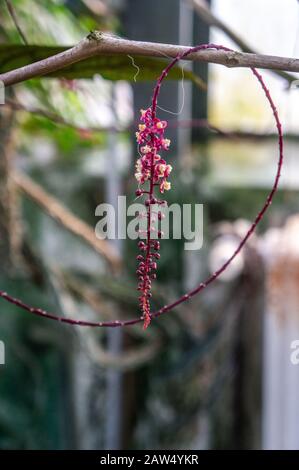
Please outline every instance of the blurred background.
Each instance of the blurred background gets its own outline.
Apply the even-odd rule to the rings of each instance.
[[[1,300],[0,304],[0,339],[5,346],[5,364],[0,365],[0,449],[299,449],[299,366],[291,363],[292,342],[299,339],[299,223],[298,200],[299,178],[299,113],[298,74],[262,72],[279,110],[285,134],[285,165],[279,191],[266,218],[229,271],[199,296],[156,321],[144,332],[140,325],[124,329],[77,328],[34,317]],[[6,90],[5,104],[0,106],[0,288],[30,303],[64,316],[96,321],[137,317],[138,313],[135,272],[136,241],[118,240],[103,244],[94,236],[96,205],[105,202],[117,205],[117,195],[126,195],[130,203],[135,197],[134,167],[136,156],[134,132],[140,109],[149,106],[153,85],[168,58],[154,59],[124,56],[89,59],[43,79],[35,79]],[[153,308],[158,308],[192,288],[228,258],[260,208],[271,187],[276,169],[278,153],[275,123],[262,92],[249,70],[187,62],[181,64],[162,88],[159,117],[169,120],[168,136],[173,140],[168,157],[174,169],[171,176],[173,190],[166,194],[169,203],[204,203],[204,243],[201,251],[184,251],[183,240],[165,240],[162,244],[157,280],[154,285]],[[0,72],[6,71],[62,50],[96,29],[132,39],[189,45],[212,42],[240,50],[292,57],[299,57],[299,3],[295,0],[213,0],[150,0],[16,0],[0,4]]]

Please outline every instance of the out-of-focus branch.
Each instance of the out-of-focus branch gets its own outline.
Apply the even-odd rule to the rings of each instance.
[[[213,14],[214,13],[210,10],[208,2],[205,0],[189,0],[192,6],[196,12],[200,17],[208,26],[212,26],[216,27],[222,31],[236,44],[241,48],[243,52],[253,53],[252,48],[241,38],[227,25],[223,21]]]
[[[22,29],[19,24],[17,16],[14,8],[10,0],[5,0],[6,5],[12,20],[21,38],[25,45],[29,44],[28,43],[28,42],[25,35],[22,30]]]
[[[94,126],[86,127],[79,126],[66,120],[58,114],[54,112],[40,108],[25,105],[17,101],[10,99],[6,99],[5,103],[1,106],[7,107],[11,107],[16,111],[23,111],[35,115],[46,118],[59,125],[65,126],[73,129],[79,132],[86,133],[86,134],[98,132],[120,132],[123,130],[129,130],[127,129],[122,129],[119,127],[114,126],[98,127]]]
[[[243,52],[248,53],[257,54],[257,51],[250,47],[246,41],[245,41],[238,35],[226,24],[211,11],[208,2],[205,0],[189,0],[192,6],[201,19],[209,26],[215,27],[219,29],[223,32],[237,45],[238,45]],[[297,78],[292,75],[280,70],[277,70],[272,72],[285,79],[290,83],[297,79]]]
[[[86,243],[106,260],[114,272],[120,271],[121,262],[120,257],[108,241],[97,239],[94,230],[90,226],[73,214],[55,198],[47,193],[43,188],[36,183],[29,177],[19,172],[14,172],[12,176],[19,189],[27,196],[35,202],[51,217],[66,229],[78,237]]]
[[[82,1],[86,6],[94,15],[99,16],[106,16],[111,15],[111,11],[107,3],[101,0],[82,0]]]
[[[56,267],[51,269],[54,274],[59,280],[59,282],[63,283],[71,293],[79,297],[87,304],[91,307],[91,309],[105,319],[109,320],[114,318],[115,314],[115,310],[109,302],[104,300],[103,296],[85,283],[80,279],[80,281],[68,273],[67,275],[57,268]]]
[[[21,248],[22,244],[22,229],[21,225],[19,200],[15,185],[11,178],[11,175],[14,167],[15,147],[14,128],[15,114],[12,109],[2,109],[0,106],[0,250],[1,268],[2,272],[8,272],[21,266],[22,262]]]
[[[114,133],[128,132],[138,126],[138,122],[134,123],[128,127],[109,126],[101,127],[92,126],[86,127],[79,126],[66,120],[57,113],[39,108],[28,106],[11,99],[7,99],[3,107],[8,107],[12,108],[16,111],[21,111],[48,119],[55,124],[64,126],[73,129],[86,138],[87,137],[94,133],[101,132],[116,132]],[[215,126],[205,119],[182,120],[170,119],[167,124],[171,128],[199,128],[206,129],[209,133],[206,137],[218,138],[224,138],[236,140],[268,140],[276,138],[276,134],[270,131],[258,133],[256,132],[238,131],[228,130]],[[294,133],[287,133],[283,135],[285,140],[299,141],[299,135]]]
[[[163,57],[168,56],[174,58],[190,49],[189,47],[176,45],[136,41],[129,40],[114,36],[110,34],[94,31],[72,48],[47,58],[4,73],[0,75],[0,79],[5,86],[13,85],[34,78],[44,76],[52,72],[62,69],[67,66],[98,54],[120,54],[156,57]],[[266,69],[299,72],[299,59],[257,54],[251,54],[234,51],[218,51],[211,48],[189,54],[186,60],[194,60],[224,65],[228,67],[242,67],[253,68],[251,67]]]
[[[100,343],[95,341],[94,338],[89,337],[87,341],[88,352],[93,360],[98,364],[102,366],[124,371],[134,370],[143,366],[154,358],[158,353],[161,348],[161,342],[157,337],[153,338],[151,342],[142,346],[125,350],[121,355],[111,353],[103,348]]]

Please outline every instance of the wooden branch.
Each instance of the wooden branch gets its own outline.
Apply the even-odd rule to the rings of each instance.
[[[213,26],[217,28],[223,32],[244,52],[254,54],[258,52],[251,48],[246,41],[245,41],[230,28],[229,26],[216,16],[213,13],[210,9],[208,2],[205,0],[189,0],[191,5],[200,18],[209,26]],[[290,83],[297,79],[292,75],[288,73],[281,70],[274,70],[273,72],[279,76],[285,79]]]
[[[119,256],[112,246],[107,241],[103,240],[97,239],[94,230],[90,226],[73,214],[66,208],[55,198],[47,193],[43,188],[36,183],[28,176],[19,172],[14,172],[12,176],[14,181],[19,189],[27,196],[40,206],[51,217],[66,229],[78,237],[90,246],[95,251],[103,257],[107,261],[114,272],[119,271],[121,263]]]
[[[22,82],[32,78],[43,76],[77,62],[98,54],[125,54],[156,57],[175,57],[190,48],[184,46],[138,41],[133,41],[117,37],[110,34],[98,32],[93,32],[73,47],[63,52],[39,61],[5,73],[0,74],[0,79],[6,87],[7,86]],[[274,70],[282,70],[295,72],[299,72],[299,59],[265,55],[245,53],[234,51],[218,51],[210,49],[209,50],[201,51],[188,55],[185,60],[195,60],[224,65],[228,67],[251,67]]]

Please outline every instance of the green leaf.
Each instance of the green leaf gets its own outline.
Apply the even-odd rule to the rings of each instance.
[[[156,80],[167,63],[164,59],[160,59],[138,56],[116,55],[97,55],[73,64],[44,76],[50,77],[71,79],[90,78],[97,74],[108,80],[117,80],[138,81]],[[67,47],[55,46],[32,46],[0,44],[0,74],[5,72],[21,67],[67,50]],[[184,70],[184,78],[190,80],[202,89],[206,90],[206,84],[200,77],[188,70]],[[178,80],[182,79],[182,72],[181,67],[177,66],[172,68],[168,75],[168,79]]]

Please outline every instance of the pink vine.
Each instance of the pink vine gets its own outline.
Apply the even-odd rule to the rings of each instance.
[[[278,133],[278,140],[279,154],[277,170],[271,191],[268,195],[264,204],[244,237],[234,252],[220,268],[194,289],[185,294],[175,301],[150,314],[149,306],[150,290],[151,284],[150,279],[155,277],[156,263],[152,257],[158,258],[158,244],[154,246],[154,242],[151,238],[151,203],[157,202],[153,193],[155,185],[159,185],[159,190],[169,189],[166,179],[171,170],[165,161],[155,160],[155,156],[160,149],[168,150],[169,142],[163,135],[167,123],[158,119],[156,115],[159,94],[162,83],[170,70],[177,62],[190,54],[201,50],[212,49],[227,51],[233,51],[225,46],[213,44],[203,44],[189,49],[172,60],[159,77],[155,86],[151,106],[142,117],[144,122],[138,132],[146,132],[150,140],[151,150],[143,152],[143,156],[149,155],[144,159],[145,163],[138,164],[137,178],[141,184],[146,181],[142,179],[146,174],[150,185],[149,191],[137,190],[137,196],[148,194],[146,205],[147,209],[147,230],[146,243],[138,246],[145,252],[145,256],[137,257],[140,262],[138,267],[140,298],[139,298],[143,316],[137,318],[121,321],[93,322],[57,316],[39,308],[32,307],[0,290],[0,297],[9,302],[32,314],[71,325],[98,327],[119,327],[128,326],[143,322],[146,329],[152,319],[158,317],[172,310],[179,305],[201,292],[221,275],[240,252],[264,216],[277,190],[283,164],[283,137],[282,128],[278,113],[269,91],[261,75],[254,67],[250,69],[260,84],[273,113]],[[156,169],[157,164],[165,166]],[[152,253],[152,247],[156,249]]]

